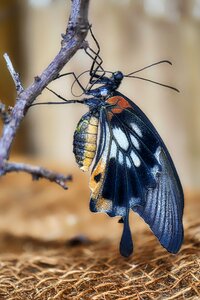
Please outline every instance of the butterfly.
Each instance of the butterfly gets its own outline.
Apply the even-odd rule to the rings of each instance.
[[[182,221],[184,202],[184,197],[182,187],[175,167],[168,151],[164,143],[155,128],[147,117],[136,104],[117,90],[124,77],[123,73],[119,71],[111,74],[110,77],[96,75],[98,87],[89,90],[84,93],[93,97],[79,101],[89,107],[89,110],[80,120],[75,131],[74,136],[73,149],[77,163],[83,171],[87,171],[93,163],[89,185],[91,191],[90,208],[91,212],[102,212],[108,214],[110,217],[121,216],[120,222],[123,223],[123,231],[120,243],[120,252],[122,256],[128,257],[133,251],[133,245],[131,232],[129,224],[129,212],[132,210],[140,215],[149,226],[163,247],[172,253],[176,253],[180,248],[183,241],[183,226]]]

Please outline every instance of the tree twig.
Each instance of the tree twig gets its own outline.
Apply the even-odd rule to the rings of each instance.
[[[0,139],[0,176],[12,171],[11,164],[8,171],[8,161],[12,144],[18,129],[31,104],[49,83],[57,77],[59,73],[65,65],[71,58],[82,46],[88,31],[89,26],[88,19],[88,14],[89,0],[72,0],[70,18],[67,27],[66,32],[62,37],[61,48],[59,52],[53,60],[40,76],[36,76],[34,81],[27,89],[23,89],[19,76],[15,71],[8,56],[4,55],[10,73],[16,86],[17,94],[16,104],[10,112],[9,117],[4,124],[2,132],[2,136]],[[3,120],[3,113],[5,117],[5,110],[2,105],[1,115]],[[28,169],[28,164],[26,167],[26,172],[31,173],[32,167]],[[49,174],[49,180],[52,180],[51,171]],[[56,183],[56,178],[63,175],[56,174],[58,175],[54,177]],[[42,177],[48,178],[48,176],[37,176]],[[17,170],[21,172],[21,167]]]
[[[17,94],[18,95],[24,90],[21,83],[19,73],[16,72],[10,59],[7,53],[6,53],[3,55],[7,65],[7,67],[9,71],[14,82],[16,88]]]
[[[33,166],[29,164],[19,163],[14,162],[10,162],[6,161],[4,164],[4,172],[8,173],[11,172],[25,172],[30,174],[31,175],[32,175],[33,180],[38,180],[41,178],[48,179],[46,180],[52,181],[56,183],[65,189],[68,189],[66,185],[66,182],[73,180],[71,176],[67,176],[48,170],[48,169],[36,166]]]

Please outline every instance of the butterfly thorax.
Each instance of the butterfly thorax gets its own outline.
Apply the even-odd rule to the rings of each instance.
[[[97,142],[97,137],[99,118],[99,113],[98,109],[92,109],[83,116],[80,120],[78,124],[74,134],[73,151],[75,155],[76,161],[79,166],[81,170],[86,171],[88,170],[92,162],[96,152]]]

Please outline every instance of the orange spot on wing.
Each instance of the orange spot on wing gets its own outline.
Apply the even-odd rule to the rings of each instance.
[[[114,96],[105,101],[109,104],[114,105],[116,105],[110,110],[114,113],[117,114],[121,113],[124,109],[128,108],[132,108],[133,107],[129,104],[130,103],[123,98],[124,97],[118,96]]]
[[[112,111],[114,114],[118,114],[122,112],[124,108],[113,108]]]
[[[108,103],[112,105],[118,104],[117,103],[119,98],[122,98],[120,97],[114,96],[109,98],[105,101]]]

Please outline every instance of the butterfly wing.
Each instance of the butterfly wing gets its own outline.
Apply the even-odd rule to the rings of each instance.
[[[131,209],[139,214],[150,227],[160,242],[169,252],[176,253],[179,249],[182,243],[183,237],[182,217],[183,213],[183,192],[178,176],[171,158],[163,142],[154,127],[142,111],[132,102],[120,93],[116,92],[114,96],[106,100],[106,106],[101,108],[100,117],[100,137],[98,145],[98,149],[90,181],[91,196],[90,207],[91,211],[96,212],[104,212],[111,216],[121,216],[124,223],[124,228],[120,245],[120,251],[122,255],[129,256],[132,252],[132,239],[128,220],[129,210]]]

